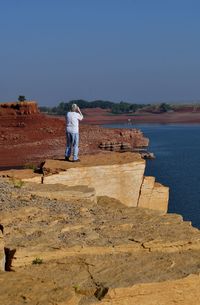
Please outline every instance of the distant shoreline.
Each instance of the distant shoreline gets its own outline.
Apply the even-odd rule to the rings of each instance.
[[[83,122],[84,124],[101,125],[107,124],[122,123],[139,124],[143,123],[154,124],[158,123],[163,124],[182,124],[180,123],[189,124],[200,124],[200,113],[189,113],[185,112],[183,113],[178,113],[174,112],[174,113],[151,114],[129,115],[110,115],[107,113],[102,113],[101,111],[93,113],[91,112],[93,111],[87,112],[84,110],[85,114]]]

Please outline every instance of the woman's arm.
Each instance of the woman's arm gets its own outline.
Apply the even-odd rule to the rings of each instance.
[[[83,114],[82,114],[80,109],[77,105],[77,111],[80,115],[81,117],[81,121],[83,118]]]

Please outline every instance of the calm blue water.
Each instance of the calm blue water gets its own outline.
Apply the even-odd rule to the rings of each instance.
[[[157,181],[170,187],[170,196],[168,212],[181,214],[185,220],[192,221],[193,226],[200,228],[200,125],[194,125],[180,124],[176,125],[146,124],[138,124],[133,128],[138,128],[142,130],[145,136],[150,139],[149,151],[154,152],[156,159],[154,160],[148,160],[145,175],[151,176],[155,176]],[[110,125],[106,125],[106,127],[123,128],[131,128],[126,124],[114,124]]]

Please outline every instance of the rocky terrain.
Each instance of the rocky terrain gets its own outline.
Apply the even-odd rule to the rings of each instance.
[[[108,180],[108,168],[113,173],[113,177],[117,179],[117,172],[112,170],[117,161],[118,173],[125,171],[122,181],[126,178],[126,163],[131,169],[133,177],[138,176],[138,168],[135,164],[140,164],[140,168],[145,161],[140,159],[139,155],[135,155],[128,153],[124,154],[110,152],[111,158],[107,157],[107,162],[102,156],[86,156],[82,165],[61,161],[48,161],[44,165],[43,182],[40,174],[30,174],[30,170],[2,172],[0,180],[0,200],[1,218],[0,222],[3,233],[0,237],[1,264],[3,267],[3,249],[5,249],[5,271],[0,272],[0,304],[19,305],[23,304],[38,305],[52,304],[57,305],[117,304],[124,305],[130,304],[147,305],[167,305],[176,304],[180,305],[199,304],[200,298],[199,288],[200,280],[199,274],[200,270],[199,258],[200,252],[200,231],[192,227],[189,222],[184,222],[181,216],[173,214],[162,214],[157,210],[127,206],[115,198],[98,194],[99,190],[92,186],[93,182],[80,185],[57,183],[56,177],[60,174],[65,174],[84,168],[85,178],[89,179],[90,168],[96,168],[96,173],[102,173],[103,179],[98,178],[102,188],[106,190],[106,182],[112,189],[113,181]],[[141,191],[140,196],[148,195],[147,188]],[[134,191],[138,187],[134,179],[132,184]],[[87,173],[88,161],[89,157],[91,163]],[[48,181],[51,177],[56,179]]]
[[[8,181],[4,178],[0,180],[0,196],[1,224],[4,229],[4,241],[7,252],[7,268],[10,272],[0,272],[0,303],[11,305],[27,304],[34,305],[39,304],[43,305],[52,304],[56,305],[73,304],[137,304],[142,305],[199,304],[200,297],[199,288],[200,280],[199,276],[200,268],[199,260],[200,248],[200,232],[187,222],[183,222],[182,217],[178,215],[166,214],[161,216],[155,211],[126,207],[116,200],[102,196],[95,202],[86,196],[81,198],[64,197],[59,199],[55,197],[50,198],[40,195],[41,191],[51,193],[68,189],[68,192],[78,191],[86,195],[94,190],[84,187],[77,188],[58,185],[47,185],[28,183],[20,184],[18,180],[14,178]]]
[[[64,158],[66,141],[65,136],[65,117],[52,117],[39,113],[36,102],[24,102],[22,103],[14,103],[0,104],[0,153],[1,157],[0,162],[0,168],[23,166],[37,165],[44,160],[48,158]],[[101,149],[106,150],[131,150],[135,148],[140,148],[148,145],[148,140],[143,136],[142,132],[136,129],[125,130],[119,129],[108,129],[96,126],[81,124],[80,129],[80,154],[95,153],[99,152]],[[19,109],[16,109],[16,105],[19,105]],[[26,114],[24,109],[26,104]],[[20,105],[22,108],[20,111]]]

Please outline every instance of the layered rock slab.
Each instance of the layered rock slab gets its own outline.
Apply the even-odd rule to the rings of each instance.
[[[200,284],[200,275],[193,275],[180,280],[168,281],[160,283],[142,284],[133,286],[129,288],[125,288],[111,289],[100,303],[103,305],[128,305],[132,304],[143,305],[174,305],[172,304],[181,305],[195,305],[200,304],[200,292],[198,288]],[[99,302],[94,304],[96,305],[99,304]]]
[[[168,208],[169,192],[169,188],[158,183],[155,183],[155,177],[144,177],[143,183],[142,184],[139,198],[138,207],[142,208],[146,208],[156,210],[162,212],[160,213],[164,213],[166,212]]]
[[[161,216],[156,212],[149,210],[123,206],[119,201],[106,197],[99,198],[97,203],[85,200],[75,201],[71,199],[57,200],[35,195],[33,184],[26,183],[20,188],[15,188],[12,181],[8,184],[3,181],[0,185],[1,213],[1,222],[4,226],[5,247],[17,250],[13,262],[13,268],[15,272],[0,274],[1,287],[0,302],[4,304],[16,305],[26,303],[31,304],[71,304],[84,305],[97,302],[98,290],[108,288],[107,293],[99,303],[106,301],[111,304],[118,304],[124,294],[124,299],[133,302],[141,297],[140,291],[132,297],[132,288],[142,285],[151,285],[148,292],[153,295],[155,288],[154,284],[169,287],[167,281],[182,281],[188,274],[200,272],[199,260],[200,248],[200,232],[196,229],[191,227],[190,223],[184,222],[180,216],[168,214]],[[52,185],[39,185],[38,190],[43,187],[46,194],[52,189]],[[42,264],[32,264],[37,258],[41,260]],[[155,302],[159,302],[160,298],[156,293]],[[199,290],[192,288],[197,295]],[[112,298],[115,293],[117,298]]]
[[[53,200],[57,200],[70,201],[68,200],[79,201],[83,200],[86,201],[97,202],[97,198],[96,194],[95,189],[87,186],[73,186],[69,187],[61,184],[53,184],[49,185],[45,184],[29,184],[29,186],[26,186],[27,190],[27,192],[31,193],[33,196],[35,195]]]
[[[129,153],[104,153],[95,155],[83,156],[80,163],[67,162],[58,160],[47,160],[43,167],[44,175],[43,184],[58,184],[58,183],[69,186],[85,185],[94,188],[97,196],[107,196],[118,200],[127,206],[137,207],[136,206],[158,210],[162,213],[167,213],[169,190],[167,187],[155,183],[155,179],[150,177],[144,177],[145,161],[141,158],[139,154]],[[41,179],[37,177],[36,178],[24,180],[40,183]]]

